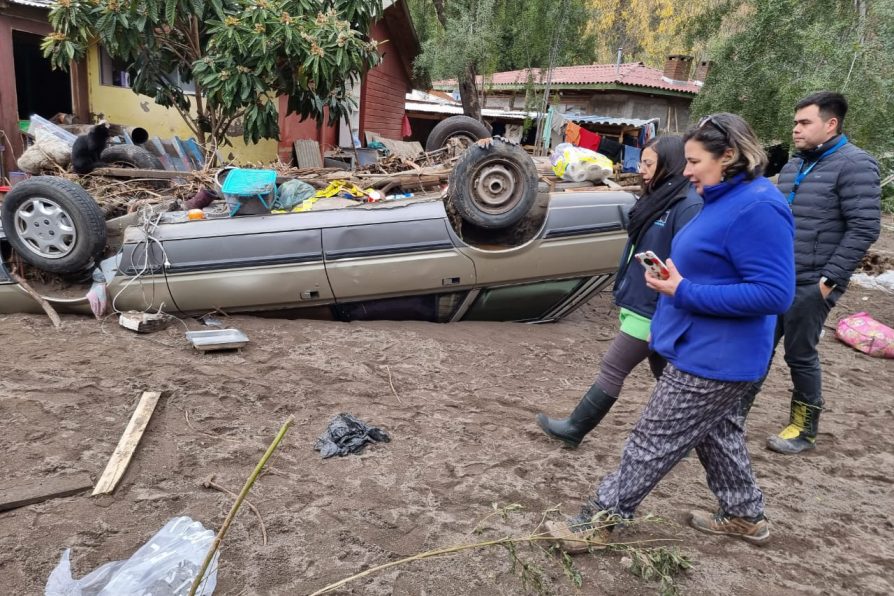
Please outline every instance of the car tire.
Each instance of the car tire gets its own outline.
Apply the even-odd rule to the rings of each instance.
[[[44,271],[59,274],[78,274],[94,266],[106,248],[107,234],[103,213],[99,206],[82,187],[66,179],[50,176],[37,176],[16,184],[3,200],[0,216],[7,239],[22,260]]]
[[[425,148],[428,152],[437,150],[445,146],[450,138],[459,138],[467,146],[480,139],[489,137],[491,133],[485,125],[476,119],[462,115],[448,117],[433,128],[427,139]]]
[[[485,229],[503,229],[518,223],[527,215],[536,202],[538,175],[533,160],[520,146],[495,138],[486,146],[476,143],[469,147],[456,164],[449,178],[449,200],[456,211],[466,222]]]
[[[164,167],[160,159],[155,155],[146,149],[136,145],[120,144],[110,146],[103,151],[101,155],[101,160],[107,164],[138,169],[147,169],[162,170]]]

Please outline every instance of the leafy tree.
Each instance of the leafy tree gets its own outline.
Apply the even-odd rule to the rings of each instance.
[[[94,42],[101,44],[112,58],[125,63],[134,92],[152,97],[158,105],[176,108],[202,144],[206,144],[206,136],[216,146],[225,142],[226,132],[235,121],[242,118],[245,142],[279,137],[276,95],[288,95],[288,111],[323,122],[328,109],[329,123],[337,122],[355,108],[347,89],[380,60],[376,43],[367,36],[372,22],[381,16],[381,0],[59,0],[52,8],[49,18],[54,31],[43,42],[44,53],[57,68],[67,69],[72,60],[81,60]],[[195,83],[194,103],[181,90],[177,80]]]
[[[808,3],[792,0],[751,0],[746,4],[724,1],[695,22],[691,35],[708,40],[710,54],[715,64],[702,91],[693,104],[693,111],[702,114],[718,111],[730,111],[742,115],[765,141],[786,141],[790,138],[794,105],[799,99],[819,89],[843,92],[851,105],[844,127],[851,139],[879,157],[890,173],[894,137],[891,133],[890,117],[894,112],[894,0],[818,0]]]
[[[499,71],[548,66],[590,62],[594,45],[593,37],[586,32],[590,14],[586,0],[574,0],[517,2],[513,0],[410,0],[410,6],[422,43],[422,53],[415,66],[435,79],[457,79],[465,114],[481,118],[476,77]]]
[[[719,0],[704,0],[696,3],[691,0],[588,0],[593,15],[588,32],[597,40],[594,61],[601,63],[615,62],[618,48],[621,48],[624,62],[641,61],[653,67],[661,67],[668,55],[698,53],[701,49],[698,40],[685,38],[685,33],[691,21]]]

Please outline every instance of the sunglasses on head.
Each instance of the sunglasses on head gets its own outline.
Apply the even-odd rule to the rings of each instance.
[[[705,116],[699,120],[696,128],[700,129],[707,125],[712,125],[716,129],[723,134],[726,140],[729,140],[729,135],[727,129],[713,116]]]

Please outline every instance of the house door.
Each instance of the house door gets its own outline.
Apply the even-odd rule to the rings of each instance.
[[[13,52],[18,115],[20,120],[26,120],[34,113],[49,119],[59,112],[72,113],[72,97],[70,76],[68,72],[52,69],[49,59],[43,57],[40,47],[42,37],[36,34],[13,31]]]

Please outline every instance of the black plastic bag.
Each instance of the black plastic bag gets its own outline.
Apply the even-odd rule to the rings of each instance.
[[[368,443],[379,442],[390,442],[389,435],[377,427],[371,427],[364,422],[347,413],[340,413],[331,420],[325,433],[319,437],[314,445],[314,449],[320,451],[322,458],[325,459],[336,455],[343,456],[361,452]]]

